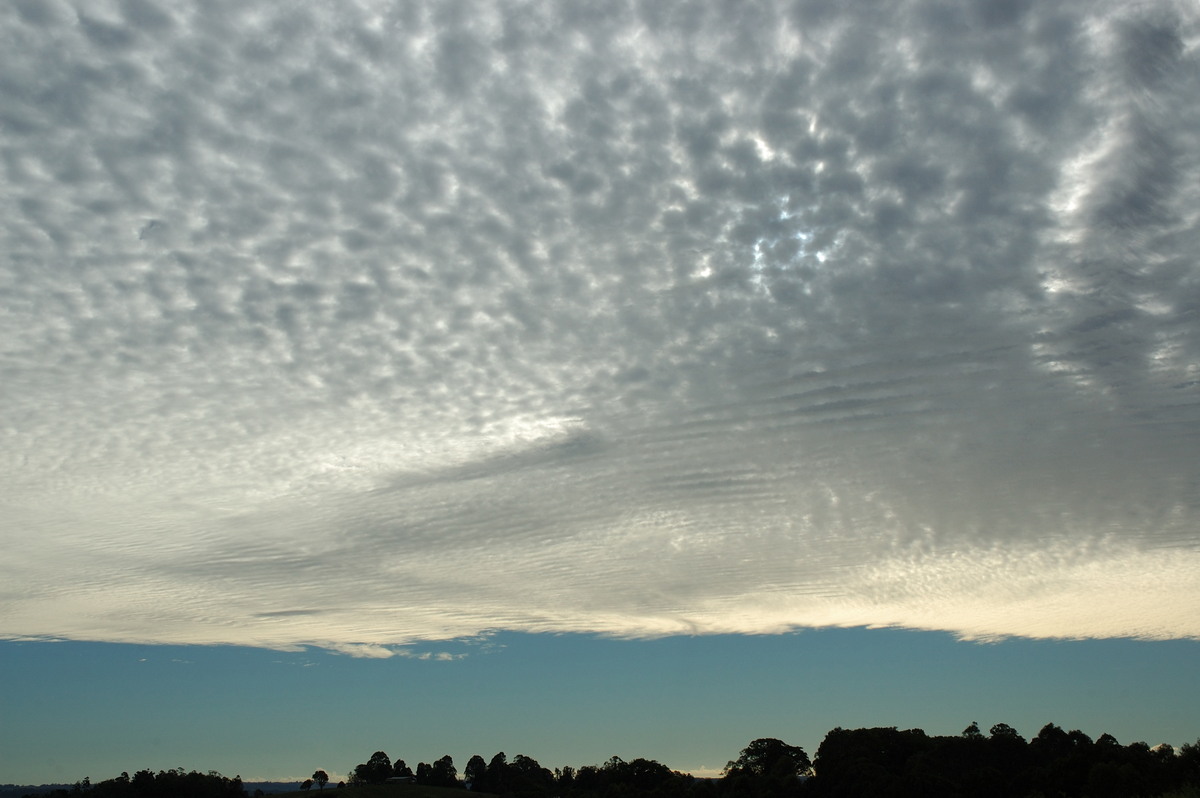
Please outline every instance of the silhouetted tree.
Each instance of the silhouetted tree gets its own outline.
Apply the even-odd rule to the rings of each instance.
[[[465,782],[474,789],[479,789],[486,779],[487,764],[481,755],[475,754],[469,760],[463,772]]]
[[[782,798],[795,794],[801,787],[800,776],[809,770],[811,763],[807,754],[802,748],[790,745],[774,738],[761,738],[753,741],[742,750],[738,758],[727,763],[722,781],[722,792],[735,798],[742,796],[749,798]]]
[[[574,785],[576,770],[570,766],[564,766],[561,768],[556,768],[554,773],[555,781],[559,786],[561,791],[570,791]]]
[[[535,759],[523,754],[519,754],[506,766],[507,790],[515,795],[536,795],[546,793],[554,786],[554,774],[549,769],[542,767]]]
[[[328,774],[323,770],[317,770],[311,777],[314,782],[318,784],[320,790],[322,790],[329,780]]]
[[[1177,782],[1185,784],[1194,784],[1200,787],[1200,738],[1194,743],[1184,743],[1179,750],[1173,768]]]
[[[392,769],[391,760],[385,752],[377,750],[366,763],[361,763],[354,768],[352,781],[360,783],[382,783],[392,775]]]
[[[1017,731],[1007,724],[1003,723],[997,723],[990,728],[989,732],[991,739],[1014,740],[1024,742],[1024,740],[1017,732]]]
[[[809,769],[811,762],[806,752],[801,747],[789,745],[775,738],[761,738],[753,741],[741,751],[738,759],[728,762],[725,769],[726,774],[745,774],[759,776],[774,774],[801,775]]]
[[[427,783],[432,786],[451,787],[459,786],[456,769],[450,755],[445,755],[433,763],[429,770]]]
[[[900,731],[894,727],[847,730],[839,727],[829,732],[819,747],[814,765],[816,773],[815,787],[818,794],[824,796],[872,796],[876,795],[905,796],[922,794],[906,771],[909,761],[918,754],[929,750],[929,740],[924,731],[917,729]]]
[[[484,791],[500,794],[505,793],[507,786],[507,758],[505,753],[501,751],[495,754],[489,762],[485,772],[485,781]]]

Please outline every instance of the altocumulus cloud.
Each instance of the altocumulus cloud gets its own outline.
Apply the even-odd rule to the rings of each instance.
[[[1200,637],[1200,68],[1200,14],[1188,2],[913,2],[300,3],[28,0],[0,6],[0,470],[3,552],[0,636],[294,647],[312,644],[367,657],[405,653],[404,645],[498,628],[637,636],[729,632],[760,633],[823,625],[901,625],[964,635]]]

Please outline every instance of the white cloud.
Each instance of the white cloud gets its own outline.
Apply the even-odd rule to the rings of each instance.
[[[1195,443],[1200,356],[1195,260],[1200,162],[1195,10],[1173,3],[948,6],[923,0],[863,11],[797,3],[578,6],[406,4],[10,4],[0,18],[0,474],[6,577],[0,592],[0,635],[327,648],[365,656],[398,655],[408,643],[501,628],[644,635],[858,624],[948,629],[963,635],[1200,637]]]

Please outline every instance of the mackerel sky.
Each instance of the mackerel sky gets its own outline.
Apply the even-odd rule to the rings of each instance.
[[[0,638],[120,643],[221,644],[390,657],[413,645],[498,630],[634,637],[775,633],[814,627],[894,626],[969,637],[1200,639],[1200,11],[1187,2],[504,2],[13,2],[0,6]]]

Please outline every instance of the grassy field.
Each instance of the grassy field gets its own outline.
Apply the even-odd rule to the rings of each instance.
[[[320,790],[314,785],[310,790],[275,793],[269,798],[316,798],[323,795],[329,798],[464,798],[468,796],[491,796],[486,793],[476,793],[457,788],[434,787],[412,784],[375,784],[338,789],[332,785],[327,785],[324,790]]]

